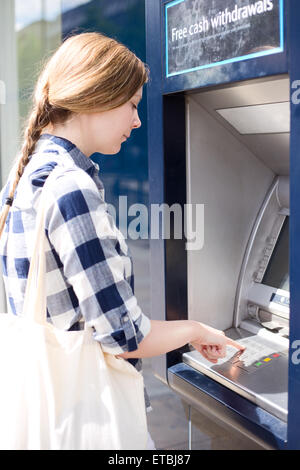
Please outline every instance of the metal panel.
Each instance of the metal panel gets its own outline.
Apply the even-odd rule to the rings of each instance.
[[[218,364],[214,365],[208,361],[196,350],[183,355],[183,361],[234,391],[250,400],[285,422],[287,421],[287,396],[288,374],[288,340],[285,338],[278,338],[273,334],[261,328],[258,334],[250,334],[246,330],[240,329],[236,330],[232,329],[226,332],[226,335],[236,340],[247,348],[242,355],[233,347],[228,347],[226,357],[218,361]]]
[[[250,134],[242,135],[224,119],[219,115],[218,110],[232,108],[239,109],[245,107],[255,109],[255,105],[284,104],[288,107],[288,103],[290,100],[290,85],[288,76],[279,75],[271,77],[245,81],[220,87],[215,87],[207,91],[193,91],[192,96],[203,108],[217,120],[270,169],[276,174],[281,175],[289,175],[289,132],[254,134]],[[259,110],[256,113],[259,119]]]
[[[274,177],[273,172],[269,169],[238,140],[199,104],[193,97],[189,96],[187,109],[188,119],[187,163],[189,168],[188,181],[188,203],[197,204],[204,204],[205,215],[204,224],[204,246],[201,250],[188,252],[188,303],[189,319],[200,321],[223,330],[230,328],[233,323],[234,300],[242,259],[252,226],[267,191]]]
[[[188,403],[194,407],[221,426],[233,433],[242,435],[265,449],[285,448],[287,427],[285,423],[249,401],[233,392],[227,388],[207,377],[185,364],[180,363],[170,368],[168,373],[170,386],[176,392]]]

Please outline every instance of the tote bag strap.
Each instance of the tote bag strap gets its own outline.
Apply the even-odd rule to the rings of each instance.
[[[47,178],[42,189],[39,206],[37,213],[35,233],[34,236],[33,251],[29,269],[24,301],[23,314],[26,318],[37,323],[45,325],[47,323],[46,300],[46,287],[45,283],[46,277],[46,265],[45,242],[46,237],[45,230],[45,209],[48,189],[51,183],[56,175],[62,170],[61,167],[55,167]]]

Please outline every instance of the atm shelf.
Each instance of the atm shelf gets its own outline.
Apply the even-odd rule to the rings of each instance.
[[[208,377],[186,364],[182,362],[173,366],[168,369],[168,378],[169,386],[176,392],[180,394],[185,401],[221,425],[254,441],[266,449],[284,449],[286,444],[287,434],[287,426],[285,422],[243,397],[221,384]]]

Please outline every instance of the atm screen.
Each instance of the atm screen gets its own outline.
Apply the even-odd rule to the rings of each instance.
[[[286,217],[285,221],[282,228],[276,245],[274,249],[268,266],[263,279],[262,283],[277,289],[281,289],[289,291],[289,217]]]

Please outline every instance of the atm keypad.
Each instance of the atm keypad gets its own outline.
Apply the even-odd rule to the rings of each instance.
[[[238,351],[234,348],[230,346],[227,347],[227,355],[224,362],[231,363],[233,367],[236,367],[248,373],[252,373],[258,370],[267,366],[272,362],[276,360],[286,353],[286,351],[274,351],[274,347],[267,346],[256,341],[250,340],[250,338],[246,338],[237,342],[241,344],[245,345],[246,349],[244,352]]]

